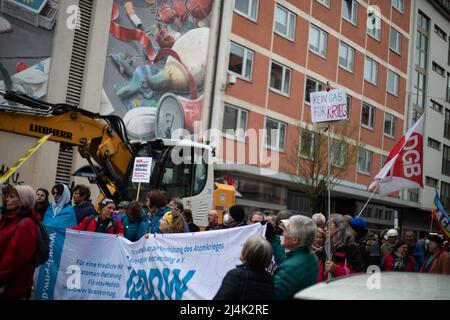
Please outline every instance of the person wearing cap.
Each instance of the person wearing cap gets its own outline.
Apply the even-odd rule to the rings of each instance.
[[[399,271],[414,272],[414,258],[408,254],[408,247],[407,243],[403,240],[398,240],[392,248],[392,251],[385,255],[382,259],[380,266],[383,271]]]
[[[51,189],[54,200],[50,205],[47,210],[43,219],[43,223],[46,227],[69,228],[77,225],[76,215],[74,208],[71,203],[71,194],[69,189],[66,185],[62,184],[57,184]]]
[[[278,265],[274,272],[273,276],[275,287],[275,291],[278,299],[292,299],[297,292],[317,283],[319,271],[319,261],[312,249],[316,234],[317,227],[313,220],[305,216],[295,215],[287,219],[281,220],[280,226],[283,230],[282,239],[276,234],[272,225],[266,222],[262,222],[267,224],[266,235],[267,240],[271,243],[273,249],[275,262]]]
[[[38,236],[36,224],[41,220],[41,216],[34,210],[36,199],[36,193],[29,185],[18,185],[10,189],[5,200],[5,205],[0,222],[0,300],[23,299],[30,298],[33,274],[35,269],[33,262],[36,251],[38,240]]]
[[[115,209],[115,204],[112,199],[106,198],[101,201],[99,205],[99,214],[92,215],[86,218],[76,226],[70,229],[76,230],[94,232],[113,234],[124,236],[124,230],[121,221],[112,217],[113,213]]]
[[[74,207],[77,223],[78,224],[87,217],[91,215],[95,214],[95,209],[90,199],[91,193],[89,187],[83,184],[79,184],[74,187],[73,192],[73,199]]]
[[[246,225],[245,220],[245,212],[244,208],[238,205],[235,205],[230,207],[227,214],[225,214],[224,218],[224,222],[223,222],[227,229],[228,228],[233,228],[237,227],[244,226]]]
[[[435,234],[430,234],[428,237],[428,246],[429,252],[423,263],[419,272],[438,274],[445,274],[450,275],[450,255],[444,248],[444,239],[441,235]]]
[[[130,202],[126,201],[122,201],[117,205],[117,209],[113,214],[113,218],[115,218],[123,221],[123,219],[126,215],[127,210],[130,204]]]
[[[364,272],[371,265],[379,266],[381,257],[380,256],[379,246],[377,241],[375,235],[369,231],[365,223],[364,219],[360,217],[352,218],[349,223],[351,230],[353,234],[355,243],[359,246],[364,265],[363,268]]]
[[[380,249],[380,253],[382,257],[386,255],[388,253],[392,251],[392,249],[398,238],[398,231],[395,229],[390,229],[386,232],[385,237],[387,237],[387,241],[382,245]]]

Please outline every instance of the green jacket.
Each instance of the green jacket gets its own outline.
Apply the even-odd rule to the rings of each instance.
[[[317,283],[319,268],[319,262],[317,256],[307,248],[303,247],[298,248],[287,253],[285,253],[284,247],[282,247],[278,235],[270,241],[273,248],[275,261],[277,265],[273,276],[276,294],[278,299],[293,299],[295,294],[301,290]]]

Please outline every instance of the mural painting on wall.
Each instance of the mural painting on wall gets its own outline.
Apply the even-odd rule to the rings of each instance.
[[[47,92],[47,87],[50,64],[50,58],[58,5],[58,2],[53,0],[0,0],[0,90],[8,90],[12,89],[23,92],[36,98],[41,98],[45,99]],[[0,97],[0,104],[8,104],[2,97]]]
[[[104,79],[104,89],[106,96],[108,109],[103,108],[102,113],[114,113],[123,118],[130,138],[136,140],[146,140],[156,138],[170,138],[173,131],[180,128],[193,132],[194,121],[200,121],[206,71],[209,31],[213,0],[114,0]]]

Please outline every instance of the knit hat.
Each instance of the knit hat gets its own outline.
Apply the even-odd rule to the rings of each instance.
[[[37,197],[35,191],[28,185],[16,185],[18,186],[14,186],[14,188],[17,192],[22,205],[24,208],[30,210],[34,208],[36,201]]]
[[[115,203],[114,200],[107,198],[104,199],[100,202],[99,207],[100,210],[104,208],[106,206],[111,203]]]
[[[361,232],[367,229],[367,227],[363,218],[358,217],[350,220],[349,224],[351,228],[357,232]]]
[[[443,237],[442,237],[438,234],[429,234],[428,236],[428,240],[431,241],[433,241],[439,244],[439,245],[443,245],[444,243],[444,241]]]
[[[234,220],[237,222],[241,222],[242,221],[245,219],[245,212],[243,207],[236,205],[233,206],[229,208],[229,213],[233,219]]]

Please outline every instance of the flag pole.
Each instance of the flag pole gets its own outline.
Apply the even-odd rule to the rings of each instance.
[[[331,174],[330,153],[330,136],[331,126],[332,125],[328,124],[327,131],[328,136],[327,143],[328,152],[327,153],[327,172],[328,178],[327,176],[328,197],[328,220],[327,218],[328,223],[330,222],[331,210],[331,191],[330,178]],[[331,256],[331,241],[330,232],[331,234],[330,228],[327,228],[328,234],[327,236],[329,240],[328,243],[328,247],[327,249],[329,253],[329,257],[327,257],[327,260],[330,261],[332,257]],[[331,277],[331,274],[329,271],[328,276],[328,281]]]
[[[372,198],[385,177],[382,177],[379,182],[376,186],[374,190],[363,207],[360,211],[358,215],[356,216],[358,217],[360,216]]]

